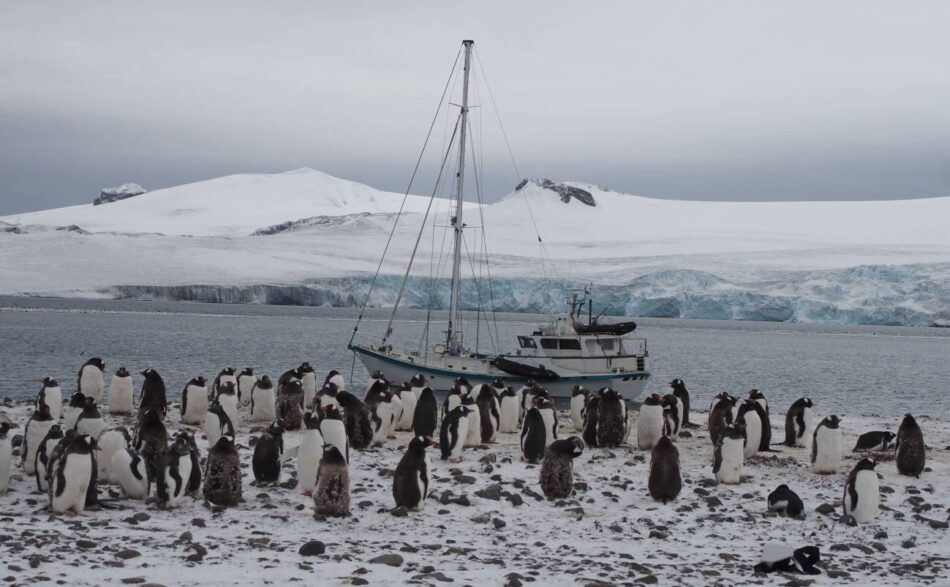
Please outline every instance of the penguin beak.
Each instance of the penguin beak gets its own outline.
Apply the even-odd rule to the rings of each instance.
[[[434,440],[429,440],[428,442],[428,446],[430,447],[434,447],[439,446],[439,442],[438,442]]]

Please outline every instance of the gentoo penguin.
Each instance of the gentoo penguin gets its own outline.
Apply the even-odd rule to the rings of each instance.
[[[507,387],[500,392],[498,397],[500,418],[499,419],[499,432],[506,433],[513,433],[517,432],[521,416],[520,411],[521,410],[519,396],[512,387]]]
[[[227,415],[236,431],[241,425],[236,386],[234,383],[228,381],[219,385],[215,398]]]
[[[765,412],[768,413],[769,411],[768,401],[762,392],[757,389],[751,389],[748,394],[750,399],[760,404]]]
[[[184,498],[187,494],[187,488],[191,475],[191,469],[192,463],[190,455],[190,447],[186,438],[176,437],[168,449],[164,465],[161,469],[162,473],[157,482],[157,493],[159,504],[163,507],[176,508],[182,505]]]
[[[55,448],[64,437],[64,433],[60,424],[55,424],[49,430],[39,446],[37,452],[35,459],[35,469],[34,473],[37,485],[37,490],[42,493],[48,492],[49,469],[49,464]],[[7,423],[0,423],[0,428]]]
[[[437,429],[438,415],[437,403],[433,389],[427,386],[420,390],[413,415],[412,430],[414,436],[433,437]]]
[[[202,375],[191,379],[186,385],[181,394],[181,406],[180,411],[182,423],[186,424],[199,426],[204,424],[209,404],[209,398],[207,386],[207,381]]]
[[[682,406],[680,400],[673,394],[668,394],[662,397],[663,419],[664,434],[675,440],[679,435],[680,430],[682,426]]]
[[[708,428],[711,441],[715,444],[723,432],[726,426],[734,422],[733,415],[733,407],[737,404],[737,399],[726,392],[723,392],[715,396],[711,404],[708,420]]]
[[[583,440],[586,446],[594,448],[599,447],[597,440],[597,431],[599,420],[599,409],[600,397],[596,395],[591,394],[587,402],[585,413],[585,419],[583,435]]]
[[[9,433],[12,428],[11,423],[4,421],[0,421],[0,493],[5,493],[8,489],[12,466],[12,435]]]
[[[393,484],[393,497],[397,507],[403,506],[416,512],[422,509],[428,494],[430,465],[427,448],[437,446],[437,442],[428,437],[416,436],[410,441],[405,453],[396,467]]]
[[[132,377],[130,372],[124,367],[120,367],[114,374],[110,382],[109,388],[108,409],[109,413],[113,415],[119,415],[132,414],[134,407],[134,390]]]
[[[62,432],[62,437],[57,441],[51,441],[40,446],[46,450],[45,475],[43,480],[37,479],[37,485],[48,495],[51,482],[55,472],[57,460],[61,458],[77,433],[73,430],[66,430]],[[37,457],[36,462],[37,466],[43,465],[39,458],[39,451],[37,451]],[[40,471],[35,471],[33,474],[38,475]]]
[[[539,385],[533,380],[529,380],[518,390],[519,404],[519,425],[526,414],[528,409],[533,406],[533,396],[537,394],[541,389]]]
[[[81,392],[75,391],[70,397],[70,399],[63,411],[64,426],[66,430],[70,430],[74,429],[77,421],[85,406],[85,397]]]
[[[618,392],[610,388],[602,388],[598,393],[600,400],[597,407],[597,441],[596,446],[603,448],[610,448],[619,447],[625,440],[627,433],[627,408],[625,400]],[[662,415],[659,420],[662,426]]]
[[[367,393],[365,403],[370,413],[372,429],[372,445],[380,447],[384,445],[389,435],[389,427],[392,421],[392,405],[390,401],[389,384],[383,380],[376,380]]]
[[[198,497],[201,484],[200,453],[194,435],[186,430],[180,430],[175,435],[175,439],[183,439],[188,444],[191,463],[191,470],[186,489],[187,493],[196,498]]]
[[[95,460],[92,452],[96,449],[95,439],[87,435],[77,435],[73,436],[63,452],[51,465],[56,468],[51,476],[49,492],[51,509],[56,513],[64,513],[71,510],[78,514],[82,514],[85,509],[88,491],[95,475]]]
[[[370,446],[373,438],[373,430],[370,411],[366,404],[350,392],[343,391],[337,393],[337,399],[343,410],[343,419],[349,444],[353,449],[362,450]]]
[[[756,389],[749,390],[749,399],[755,403],[755,410],[762,424],[758,452],[771,452],[771,422],[769,412],[768,403],[763,393]]]
[[[35,402],[37,407],[41,404],[48,404],[50,415],[56,420],[61,419],[63,410],[62,391],[57,381],[49,377],[45,377],[41,382],[43,386],[38,394]]]
[[[416,392],[409,383],[406,383],[396,391],[399,397],[401,404],[401,408],[400,417],[397,422],[395,430],[404,431],[408,431],[412,429],[412,423],[414,415],[417,398]]]
[[[761,438],[763,429],[766,424],[762,421],[761,406],[751,399],[745,399],[740,405],[736,418],[736,422],[744,427],[746,432],[746,440],[744,450],[744,458],[747,459],[755,455],[758,451],[761,445]]]
[[[487,385],[482,385],[476,397],[476,404],[478,409],[480,420],[480,441],[483,443],[494,443],[500,427],[500,408],[495,387]]]
[[[764,546],[760,561],[752,569],[757,573],[769,573],[773,572],[815,575],[821,574],[821,570],[815,566],[820,560],[820,549],[815,546],[807,546],[795,549],[785,543],[768,543]]]
[[[25,474],[32,475],[35,471],[35,462],[37,450],[51,428],[56,422],[51,416],[49,406],[45,403],[40,405],[34,411],[30,419],[26,425],[23,437],[23,444],[21,447],[21,461]]]
[[[284,429],[283,424],[280,420],[276,420],[269,427],[258,439],[254,448],[252,460],[252,469],[255,480],[259,486],[279,483],[281,470],[281,459],[284,449],[284,441],[283,437]]]
[[[150,477],[160,483],[165,460],[168,449],[168,435],[160,411],[148,407],[141,416],[133,438],[133,447],[146,461]]]
[[[337,395],[340,390],[334,382],[327,382],[318,392],[315,399],[315,403],[312,409],[317,410],[322,410],[328,406],[340,407],[337,399]]]
[[[236,432],[230,418],[219,403],[215,401],[211,405],[206,415],[204,428],[207,437],[209,450],[214,447],[221,436],[229,436],[234,440]]]
[[[540,483],[543,494],[550,500],[569,498],[573,492],[574,477],[573,472],[573,459],[581,455],[584,448],[584,442],[576,435],[565,439],[553,441],[545,450],[540,473]]]
[[[368,381],[364,395],[364,402],[369,403],[373,394],[384,390],[388,391],[389,387],[389,382],[379,370],[375,370],[371,375],[369,382]]]
[[[99,358],[91,358],[81,367],[77,375],[77,390],[87,397],[92,397],[97,402],[100,400],[104,389],[104,373],[105,363]]]
[[[925,448],[922,432],[916,421],[911,415],[906,414],[898,430],[896,448],[896,465],[900,474],[918,478],[924,470],[926,457]]]
[[[388,400],[390,405],[389,410],[389,423],[387,427],[389,438],[395,438],[394,434],[397,425],[402,416],[402,400],[400,394],[390,388],[388,395]]]
[[[236,394],[237,384],[236,370],[232,367],[228,367],[219,372],[219,373],[215,378],[212,384],[212,389],[211,400],[216,399],[221,387],[229,383],[234,384]]]
[[[105,430],[105,423],[98,410],[95,398],[86,396],[85,400],[84,407],[77,420],[75,428],[78,433],[88,435],[95,439]]]
[[[684,429],[698,426],[690,422],[690,396],[685,384],[682,380],[677,378],[672,380],[669,385],[673,393],[679,400],[682,408],[681,425]]]
[[[574,385],[571,390],[570,410],[571,420],[574,430],[579,432],[583,432],[584,424],[584,414],[588,398],[590,394],[589,390],[579,385]]]
[[[886,451],[897,435],[888,431],[873,431],[862,434],[858,439],[853,450],[854,452],[865,451]]]
[[[346,390],[344,380],[342,376],[339,372],[335,370],[331,370],[327,375],[324,382],[324,386],[332,383],[335,387],[337,392]]]
[[[814,472],[820,474],[836,474],[841,464],[842,448],[842,435],[840,427],[840,420],[838,416],[832,415],[823,419],[814,430],[811,454],[812,467]]]
[[[131,436],[126,428],[121,426],[103,431],[97,438],[97,444],[99,448],[99,452],[97,456],[98,478],[100,482],[109,483],[116,483],[115,475],[112,470],[112,460],[115,454],[130,447],[132,444]]]
[[[283,421],[286,430],[296,431],[300,429],[304,412],[303,403],[303,397],[304,393],[300,380],[293,379],[281,385],[275,406],[276,418]]]
[[[319,425],[321,437],[323,437],[324,445],[323,451],[332,446],[336,447],[348,462],[349,460],[349,442],[345,425],[339,410],[335,405],[329,405],[324,408],[322,417]]]
[[[276,398],[273,384],[268,376],[264,375],[254,383],[250,393],[250,405],[251,420],[256,422],[267,421],[272,421],[276,419]]]
[[[653,499],[665,503],[676,499],[682,488],[682,481],[680,467],[679,453],[677,448],[669,437],[664,435],[652,447],[648,483],[649,493]]]
[[[215,505],[226,507],[233,507],[238,505],[242,498],[242,481],[240,459],[237,448],[231,436],[221,436],[209,451],[206,463],[205,474],[203,482],[203,494],[206,500]]]
[[[320,420],[316,414],[309,412],[304,415],[303,421],[304,425],[304,432],[298,450],[296,463],[298,487],[304,495],[310,496],[315,486],[319,462],[322,457],[325,442],[320,430]],[[340,422],[340,430],[342,433],[342,422]]]
[[[456,463],[460,462],[462,452],[468,432],[468,417],[469,411],[467,407],[459,405],[450,412],[442,421],[440,433],[440,439],[441,459]]]
[[[639,449],[651,450],[658,440],[663,436],[664,426],[664,416],[663,401],[660,395],[656,394],[652,394],[645,399],[640,408],[639,415],[637,422],[637,441]]]
[[[139,417],[141,418],[148,409],[154,409],[163,420],[166,415],[168,403],[166,393],[166,389],[164,381],[158,372],[153,369],[149,368],[141,372],[144,378],[140,395],[139,406]]]
[[[319,465],[316,485],[313,494],[315,509],[316,514],[327,516],[344,516],[349,515],[350,494],[349,489],[350,484],[347,461],[338,449],[334,446],[329,446],[324,452]]]
[[[115,482],[120,485],[125,496],[131,499],[142,500],[148,498],[151,488],[151,482],[145,461],[133,448],[127,448],[116,453],[112,458],[111,466]]]
[[[464,447],[478,447],[481,443],[481,416],[475,398],[470,394],[465,396],[461,404],[468,409],[468,416],[467,433],[465,437]]]
[[[813,403],[811,399],[806,397],[796,400],[786,413],[784,446],[804,448],[808,440],[808,433],[812,426],[812,413]]]
[[[252,389],[257,380],[253,372],[253,368],[245,367],[237,377],[237,387],[238,401],[240,405],[245,406],[249,405],[251,401],[251,395]]]
[[[464,395],[460,390],[461,386],[456,382],[446,395],[442,405],[442,418],[445,419],[449,413],[457,407],[461,405]]]
[[[288,383],[292,381],[300,381],[300,374],[297,369],[298,368],[294,368],[289,370],[282,373],[278,379],[278,389]]]
[[[304,408],[309,409],[313,405],[317,392],[317,380],[315,372],[313,368],[309,362],[304,362],[296,369],[299,375],[304,396],[303,395]]]
[[[800,497],[785,484],[781,484],[772,492],[768,496],[768,509],[790,517],[803,517],[804,506]]]
[[[520,443],[523,460],[529,463],[536,463],[543,458],[546,446],[547,434],[545,428],[545,423],[540,411],[535,405],[530,407],[522,420]]]
[[[720,435],[715,447],[713,471],[719,484],[740,484],[744,455],[744,448],[745,440],[741,427],[734,424],[728,424]]]
[[[844,514],[853,516],[858,523],[867,523],[873,520],[878,512],[880,500],[879,483],[877,474],[875,470],[876,463],[870,459],[864,458],[853,468],[849,475],[843,497],[843,504]]]

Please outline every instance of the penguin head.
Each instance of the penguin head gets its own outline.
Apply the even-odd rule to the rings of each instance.
[[[84,397],[84,402],[83,407],[84,411],[96,411],[96,402],[95,398],[91,396]]]
[[[751,389],[748,393],[749,399],[754,400],[765,399],[764,395],[757,389]]]
[[[803,403],[804,407],[811,408],[813,407],[813,402],[811,398],[805,397]]]
[[[270,425],[267,431],[270,434],[274,436],[282,436],[285,430],[285,424],[283,419],[278,418]]]
[[[257,382],[257,386],[263,389],[269,389],[273,387],[271,380],[268,375],[263,375],[265,376],[260,377]]]
[[[161,377],[157,371],[151,368],[148,368],[140,373],[149,381],[161,381]]]
[[[183,437],[177,434],[170,448],[170,453],[181,456],[189,454],[191,449],[190,445],[187,438]]]
[[[48,376],[41,380],[44,388],[58,387],[58,382],[52,378]]]
[[[85,395],[80,392],[81,391],[76,391],[71,395],[69,405],[70,407],[79,408],[83,408],[85,405]]]
[[[313,373],[314,370],[310,363],[304,360],[297,369],[298,373]]]
[[[570,436],[567,440],[570,444],[571,456],[576,458],[582,454],[584,449],[584,443],[579,437],[575,436]]]
[[[476,405],[475,397],[474,399],[471,395],[467,395],[463,397],[462,401],[462,405],[467,406],[472,406]]]
[[[241,376],[253,376],[253,368],[247,367],[245,367],[241,372]]]
[[[201,387],[205,387],[207,382],[207,379],[203,376],[198,375],[200,376],[195,377],[192,381],[195,386]]]
[[[235,387],[234,383],[230,381],[220,386],[219,385],[218,394],[221,395],[235,395],[236,393]]]
[[[54,424],[49,430],[47,434],[49,438],[53,438],[54,439],[58,438],[62,438],[64,435],[62,427],[60,424]]]
[[[320,395],[328,395],[332,397],[336,397],[338,390],[336,383],[327,381],[319,392]]]
[[[236,369],[232,367],[227,367],[221,371],[220,375],[232,376],[236,373]]]
[[[874,470],[877,463],[873,460],[869,458],[864,458],[857,463],[854,469],[855,471],[868,470]]]
[[[574,385],[571,390],[571,397],[584,396],[588,396],[588,391],[580,385]]]
[[[883,437],[887,443],[891,442],[895,439],[897,435],[895,433],[891,432],[885,432],[883,436]]]
[[[87,361],[86,364],[87,365],[95,366],[97,368],[101,371],[104,371],[105,367],[105,364],[101,358],[92,358]]]
[[[433,389],[429,386],[425,386],[420,392],[419,394],[419,398],[426,397],[430,397],[430,396],[434,398],[435,393]]]
[[[182,439],[188,444],[191,449],[197,450],[197,445],[195,440],[194,435],[185,430],[181,430],[175,434],[176,439]],[[127,435],[127,431],[123,428],[117,428],[117,430],[121,430],[123,432]]]
[[[501,378],[495,378],[492,383],[491,386],[497,389],[504,389],[505,385]]]
[[[840,422],[841,418],[836,415],[832,415],[825,418],[822,423],[826,427],[834,429],[839,427]]]
[[[910,413],[904,415],[901,425],[902,428],[908,428],[913,429],[919,427],[915,419]]]
[[[116,371],[115,375],[119,377],[129,377],[130,374],[126,367],[122,366]]]
[[[214,447],[213,447],[215,451],[225,451],[229,452],[234,451],[236,452],[236,446],[233,438],[227,435],[222,435],[218,440]]]
[[[678,389],[682,387],[683,383],[680,379],[676,378],[669,383],[670,388],[674,389],[674,390]]]
[[[338,408],[334,405],[328,405],[323,408],[324,412],[324,419],[337,420],[341,420],[341,416]]]
[[[335,445],[330,445],[325,448],[321,461],[330,464],[345,465],[346,461],[339,449]]]
[[[426,448],[438,446],[438,442],[429,437],[419,435],[413,438],[408,445],[407,451],[418,454],[423,454]]]

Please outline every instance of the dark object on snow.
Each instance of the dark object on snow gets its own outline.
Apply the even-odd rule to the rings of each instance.
[[[821,574],[821,571],[814,565],[821,560],[818,547],[810,546],[794,549],[787,545],[783,544],[770,543],[765,545],[761,560],[754,568],[755,572],[769,573],[774,572],[796,573],[814,575]]]

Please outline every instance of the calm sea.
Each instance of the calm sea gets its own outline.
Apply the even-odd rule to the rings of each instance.
[[[357,312],[351,309],[270,306],[0,297],[0,397],[19,399],[35,396],[43,376],[57,377],[66,392],[74,390],[77,368],[91,356],[103,357],[109,373],[124,365],[135,373],[151,366],[163,374],[171,396],[176,396],[190,378],[201,373],[210,379],[224,366],[254,367],[256,372],[274,377],[308,359],[320,373],[335,368],[349,378],[354,359],[346,349]],[[652,376],[647,392],[665,392],[670,378],[684,378],[697,407],[703,407],[720,390],[743,393],[754,386],[765,392],[776,413],[802,395],[814,398],[817,413],[900,416],[906,413],[944,415],[950,410],[950,329],[823,325],[659,319],[641,319],[634,335],[648,338]],[[395,325],[395,344],[416,348],[425,343],[426,312],[402,310]],[[538,315],[506,314],[497,316],[497,332],[500,350],[512,350],[516,334],[531,330],[546,318]],[[389,310],[368,310],[357,335],[360,340],[377,340],[384,331]],[[465,340],[472,343],[477,325],[480,350],[490,350],[496,332],[469,316]],[[357,360],[352,380],[361,384],[368,376]],[[433,323],[429,333],[430,344],[441,336],[442,324]]]

